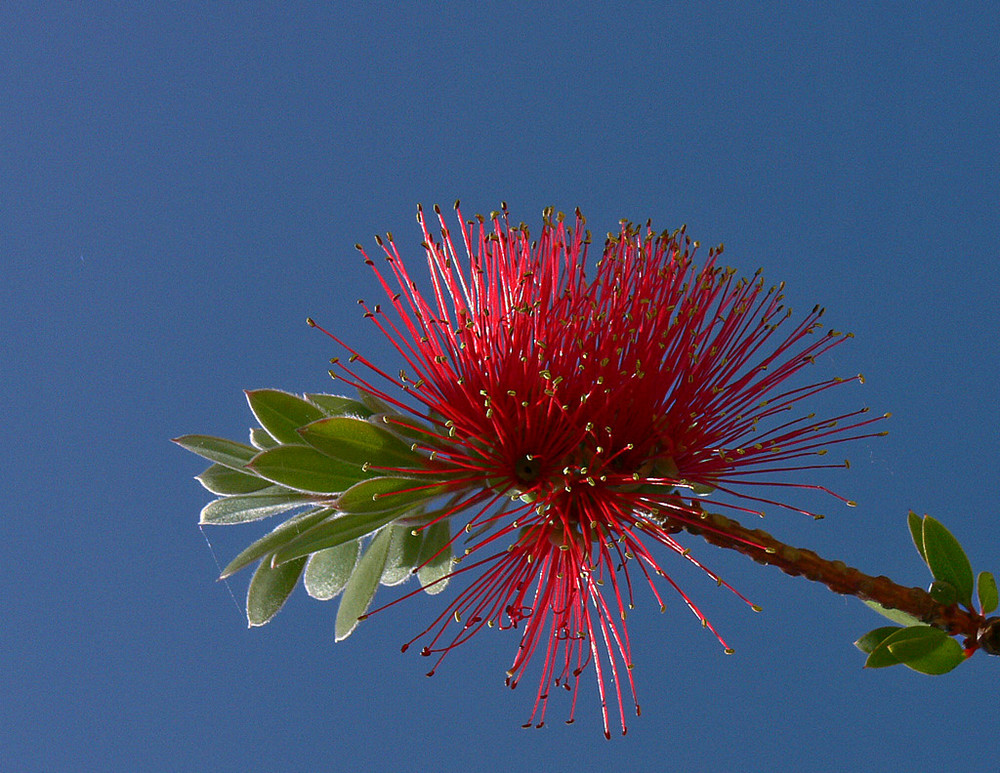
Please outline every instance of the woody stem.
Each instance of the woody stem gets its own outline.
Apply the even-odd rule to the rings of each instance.
[[[740,552],[758,563],[773,566],[792,576],[801,576],[824,585],[834,592],[873,601],[888,609],[901,610],[929,625],[942,629],[952,635],[965,637],[965,648],[980,648],[989,654],[1000,655],[1000,618],[986,618],[978,613],[962,609],[957,604],[943,605],[921,588],[901,586],[884,576],[870,576],[838,560],[826,560],[812,551],[786,545],[760,529],[747,529],[736,521],[720,514],[700,511],[700,523],[668,519],[669,523],[701,537],[711,544]]]

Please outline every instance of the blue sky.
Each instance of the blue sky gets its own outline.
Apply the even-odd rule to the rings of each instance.
[[[682,566],[676,572],[737,652],[729,658],[677,603],[661,615],[650,598],[629,617],[643,716],[630,722],[628,738],[603,739],[594,684],[585,682],[574,727],[561,724],[568,707],[553,703],[548,729],[523,731],[534,690],[506,691],[502,678],[516,643],[510,635],[481,636],[427,680],[423,660],[398,648],[435,616],[441,599],[416,598],[366,622],[348,642],[333,644],[334,608],[297,592],[270,626],[248,631],[240,609],[247,577],[216,583],[217,566],[267,526],[198,531],[196,516],[209,497],[192,478],[203,466],[167,439],[195,431],[242,439],[251,419],[241,389],[333,390],[326,374],[332,343],[303,323],[308,314],[394,368],[395,354],[361,319],[355,301],[379,291],[352,246],[388,229],[418,259],[415,205],[461,201],[467,214],[508,202],[515,219],[538,224],[542,206],[582,207],[597,234],[626,218],[687,229],[704,244],[726,243],[726,261],[748,275],[761,266],[802,313],[821,302],[830,325],[856,333],[821,366],[868,382],[826,396],[818,407],[833,414],[862,405],[893,413],[887,437],[854,445],[851,470],[823,480],[861,504],[851,510],[823,500],[824,522],[775,513],[765,526],[777,537],[912,585],[928,582],[904,529],[909,507],[941,518],[968,547],[975,567],[1000,571],[996,464],[1000,245],[1000,15],[991,3],[398,4],[6,4],[0,12],[0,317],[5,497],[0,524],[3,545],[1,754],[8,770],[644,770],[881,770],[949,767],[988,771],[996,736],[997,662],[980,655],[946,678],[923,677],[901,669],[864,672],[852,639],[881,623],[859,603],[695,542],[697,554],[765,609],[757,616]]]

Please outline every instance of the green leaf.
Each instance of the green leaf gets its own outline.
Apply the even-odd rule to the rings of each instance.
[[[392,539],[381,583],[388,586],[400,584],[413,576],[413,570],[419,563],[418,559],[423,539],[422,533],[413,534],[413,524],[404,523],[388,526],[392,533]]]
[[[450,580],[444,579],[452,570],[452,550],[449,542],[451,537],[448,519],[443,519],[423,529],[423,538],[418,559],[418,577],[426,593],[432,595],[442,592]]]
[[[275,568],[270,567],[269,562],[266,557],[261,562],[251,580],[247,597],[247,616],[250,627],[265,625],[280,609],[294,588],[305,566],[305,559],[287,563]]]
[[[986,571],[979,572],[977,583],[980,608],[983,615],[988,615],[997,609],[998,605],[998,591],[996,582],[992,574]]]
[[[887,619],[905,626],[918,625],[923,624],[919,619],[901,610],[886,608],[876,602],[864,599],[863,603],[870,608]]]
[[[899,664],[900,660],[894,655],[890,649],[891,644],[914,636],[918,638],[922,635],[919,629],[930,629],[930,626],[920,624],[904,628],[900,628],[888,634],[872,649],[864,665],[867,668],[880,668]]]
[[[958,600],[958,592],[954,585],[949,582],[942,580],[934,580],[928,589],[929,594],[936,603],[946,606],[954,605]]]
[[[309,495],[286,491],[275,485],[251,494],[220,498],[206,505],[201,512],[199,524],[225,525],[259,520],[309,503],[313,501]]]
[[[926,563],[927,559],[923,539],[923,519],[911,510],[908,513],[908,525],[911,537],[918,552]]]
[[[911,631],[912,635],[891,641],[887,640],[887,646],[892,655],[905,665],[918,672],[930,675],[939,675],[949,672],[965,660],[964,651],[959,643],[942,630],[925,626],[920,626],[904,630]]]
[[[258,449],[263,450],[273,448],[279,445],[279,442],[274,439],[264,428],[252,428],[250,431],[250,437],[251,445]]]
[[[271,389],[245,391],[251,409],[262,427],[266,429],[274,439],[282,443],[293,444],[301,443],[296,430],[304,425],[323,417],[323,412],[313,404],[295,395],[283,391]]]
[[[271,553],[334,514],[335,511],[328,508],[314,508],[298,514],[283,523],[266,535],[250,545],[238,554],[225,568],[220,575],[220,579],[227,578],[266,554]]]
[[[249,446],[226,439],[203,435],[184,435],[171,441],[204,458],[230,468],[240,470],[258,451]]]
[[[342,396],[322,394],[305,394],[306,398],[315,405],[328,416],[349,416],[363,418],[370,416],[372,412],[367,406],[356,400]]]
[[[864,668],[880,668],[898,665],[899,661],[893,656],[884,641],[875,647],[870,653],[864,664]]]
[[[955,538],[940,522],[929,516],[923,518],[923,541],[927,562],[935,579],[951,583],[958,592],[958,600],[967,607],[971,608],[974,579],[970,562],[961,546]]]
[[[887,626],[874,629],[870,631],[860,638],[854,643],[857,648],[864,652],[869,654],[873,652],[884,640],[897,631],[902,629],[897,626]]]
[[[400,516],[401,511],[391,511],[386,513],[366,513],[342,515],[322,523],[293,539],[276,551],[274,559],[276,564],[291,560],[357,539],[373,532]]]
[[[936,648],[943,639],[949,638],[947,633],[940,629],[926,625],[907,627],[902,631],[886,639],[884,643],[898,660],[905,663],[911,658],[921,656]]]
[[[334,547],[325,549],[312,554],[308,558],[304,579],[304,585],[308,594],[314,598],[325,601],[334,598],[345,586],[356,566],[360,550],[360,540],[353,540]]]
[[[876,629],[860,639],[858,645],[863,650],[863,645],[872,647],[864,667],[879,668],[901,663],[918,672],[931,675],[943,674],[951,670],[965,659],[961,645],[944,631],[930,626],[918,625],[891,631]]]
[[[433,444],[441,441],[441,434],[430,427],[412,417],[393,413],[387,414],[376,414],[369,417],[369,422],[380,427],[384,427],[389,431],[398,436],[405,439],[407,443],[417,442],[422,445]]]
[[[359,390],[359,399],[365,406],[369,408],[372,414],[387,413],[394,413],[394,408],[389,403],[369,393]]]
[[[214,494],[225,495],[246,494],[263,489],[270,485],[270,482],[248,473],[240,471],[215,463],[195,478],[208,490]]]
[[[360,617],[366,613],[378,587],[385,565],[391,540],[391,531],[383,528],[376,536],[358,563],[344,589],[335,624],[335,640],[339,642],[349,636],[357,626]]]
[[[410,445],[392,433],[365,420],[346,417],[330,417],[313,422],[301,428],[298,433],[300,441],[304,441],[317,450],[333,458],[362,467],[369,465],[373,467],[407,470],[422,469],[425,459],[411,450]]]
[[[323,494],[340,493],[352,487],[365,477],[365,473],[358,467],[333,459],[308,446],[294,445],[284,445],[259,452],[247,466],[262,477],[293,489]]]
[[[362,481],[347,489],[336,501],[336,508],[349,513],[360,513],[383,512],[389,510],[398,511],[409,508],[440,493],[432,489],[428,490],[424,481],[407,478],[379,477]]]

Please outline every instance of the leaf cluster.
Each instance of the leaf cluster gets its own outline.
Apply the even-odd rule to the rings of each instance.
[[[435,433],[364,393],[359,399],[327,394],[296,395],[278,390],[266,389],[245,392],[251,409],[260,426],[250,429],[250,445],[206,435],[187,435],[173,439],[178,445],[212,462],[196,479],[217,498],[201,509],[201,525],[227,525],[252,522],[283,513],[288,518],[235,556],[222,572],[220,580],[256,563],[245,606],[250,627],[262,625],[274,618],[301,578],[307,594],[322,601],[341,597],[335,628],[338,642],[351,634],[369,607],[379,585],[397,585],[416,573],[427,594],[443,591],[452,567],[451,533],[446,511],[438,502],[445,480],[434,475],[429,456],[413,438],[434,437]]]
[[[929,625],[905,612],[886,608],[874,602],[865,601],[868,606],[899,625],[876,628],[855,641],[855,645],[868,655],[865,667],[877,668],[901,664],[921,673],[935,675],[947,673],[966,660],[971,653],[945,631]],[[992,573],[984,571],[974,576],[970,561],[957,539],[937,520],[929,516],[920,517],[911,511],[908,515],[908,525],[915,547],[931,572],[933,580],[928,590],[933,599],[944,606],[959,605],[974,613],[973,592],[978,596],[979,614],[985,616],[996,610],[998,605],[997,585]]]

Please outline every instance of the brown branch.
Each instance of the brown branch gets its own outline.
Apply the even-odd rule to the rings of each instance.
[[[1000,655],[1000,618],[986,618],[978,613],[962,609],[956,604],[945,605],[938,602],[927,592],[917,587],[904,587],[883,576],[870,576],[838,560],[831,561],[820,557],[815,552],[786,545],[760,529],[747,529],[736,521],[720,514],[702,512],[698,523],[667,519],[669,524],[701,537],[711,544],[740,552],[760,564],[775,566],[790,575],[803,577],[823,584],[834,592],[876,602],[887,609],[898,609],[927,624],[965,638],[964,646],[968,649],[980,649],[989,654]]]

